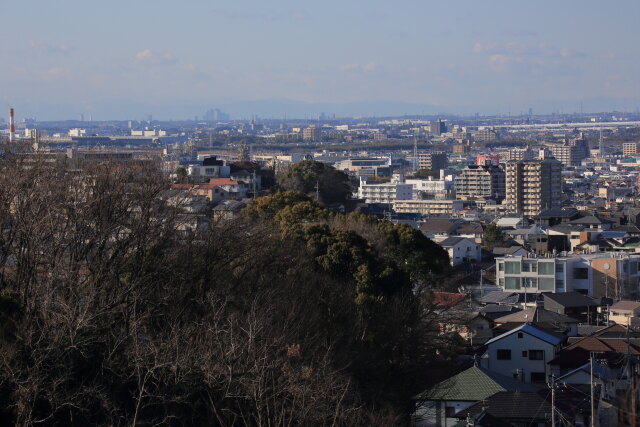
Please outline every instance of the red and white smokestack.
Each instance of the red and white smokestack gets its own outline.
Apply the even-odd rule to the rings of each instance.
[[[15,134],[14,113],[14,109],[10,107],[9,124],[9,141],[14,143],[15,139]]]

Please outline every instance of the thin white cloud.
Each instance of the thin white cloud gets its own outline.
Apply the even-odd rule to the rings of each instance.
[[[168,53],[161,53],[155,52],[149,49],[146,49],[139,52],[135,55],[135,62],[138,64],[150,66],[157,66],[172,65],[177,63],[179,61],[174,56]]]

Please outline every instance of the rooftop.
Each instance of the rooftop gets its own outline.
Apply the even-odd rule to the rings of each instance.
[[[523,332],[540,339],[553,345],[557,345],[561,343],[564,339],[564,338],[545,330],[539,328],[527,323],[525,323],[519,327],[511,330],[505,333],[495,337],[484,344],[488,345],[512,334],[518,332]],[[522,313],[523,312],[518,312],[520,313],[515,313],[515,315]]]
[[[611,306],[610,309],[613,310],[627,310],[631,311],[640,308],[640,302],[630,301],[619,301]]]
[[[433,387],[416,396],[415,399],[422,400],[440,400],[473,401],[483,400],[496,393],[507,391],[538,391],[537,387],[531,385],[476,366],[473,366],[437,384]]]

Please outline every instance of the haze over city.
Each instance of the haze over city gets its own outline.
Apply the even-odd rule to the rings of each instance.
[[[24,0],[17,2],[0,1],[1,25],[0,106],[15,107],[19,116],[48,120],[72,119],[82,114],[95,120],[142,118],[150,114],[162,120],[192,118],[211,108],[222,108],[234,118],[267,117],[312,117],[324,112],[341,116],[385,116],[411,114],[519,114],[532,108],[535,113],[593,111],[636,111],[640,104],[640,51],[634,46],[639,35],[640,2],[629,0],[610,2],[587,1],[485,2],[384,2],[380,1],[264,2],[249,0],[223,3],[203,0],[90,2],[77,0],[44,1]]]

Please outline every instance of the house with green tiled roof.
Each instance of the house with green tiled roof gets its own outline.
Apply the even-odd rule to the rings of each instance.
[[[537,387],[479,367],[473,366],[443,381],[415,396],[416,408],[414,415],[415,426],[431,426],[438,427],[446,425],[452,425],[457,421],[455,417],[456,413],[499,392],[530,391],[538,391]]]

